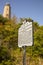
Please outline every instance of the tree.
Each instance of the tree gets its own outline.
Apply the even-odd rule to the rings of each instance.
[[[6,47],[0,46],[0,63],[3,61],[9,60],[11,58],[10,55],[9,51]],[[9,54],[8,55],[8,53],[9,53]]]
[[[35,30],[34,37],[34,42],[33,53],[38,56],[43,57],[43,26],[41,27],[40,25],[39,30],[38,28],[36,32]]]
[[[0,15],[0,24],[3,24],[8,21],[8,19],[3,17],[4,16]]]
[[[26,20],[26,21],[31,22],[32,22],[34,21],[30,18],[20,18],[20,21],[21,23]]]
[[[39,28],[39,24],[37,22],[33,22],[33,26],[34,32],[38,30]]]

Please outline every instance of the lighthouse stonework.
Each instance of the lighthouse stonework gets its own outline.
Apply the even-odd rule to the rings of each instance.
[[[11,17],[11,8],[10,4],[7,4],[4,6],[3,17],[10,19]]]

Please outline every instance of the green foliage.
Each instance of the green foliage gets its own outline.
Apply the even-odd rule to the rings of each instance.
[[[20,58],[20,54],[21,54],[21,57],[22,55],[22,50],[21,53],[20,52],[19,50],[21,49],[18,50],[18,31],[19,27],[23,24],[21,22],[23,22],[25,20],[30,21],[28,22],[33,21],[34,35],[34,46],[30,47],[27,47],[26,50],[28,56],[35,58],[35,57],[39,57],[43,58],[43,26],[41,26],[36,22],[35,22],[30,18],[22,18],[20,21],[20,23],[17,24],[15,23],[11,20],[7,20],[7,19],[2,17],[1,15],[0,18],[0,65],[16,65],[17,61],[19,64],[18,58]],[[15,19],[14,20],[15,22]]]
[[[43,57],[43,29],[42,31],[43,27],[39,26],[41,27],[35,32],[34,37],[34,41],[35,45],[38,49],[37,48],[38,54],[39,56]]]
[[[34,21],[30,18],[20,18],[20,21],[21,23],[26,20],[27,21],[32,22]]]
[[[8,19],[3,17],[4,16],[0,15],[0,23],[4,24],[4,23],[8,21]]]
[[[6,61],[9,60],[11,56],[10,57],[9,49],[3,46],[0,46],[0,64],[2,61]],[[9,53],[9,54],[8,55],[8,53]]]
[[[33,22],[34,33],[35,32],[39,29],[39,24],[37,22]]]

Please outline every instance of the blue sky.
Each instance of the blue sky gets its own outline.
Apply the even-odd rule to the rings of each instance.
[[[3,14],[3,10],[4,6],[6,3],[10,3],[11,7],[11,14],[12,16],[16,15],[18,18],[23,17],[21,18],[25,17],[28,18],[26,17],[30,18],[29,17],[33,19],[35,21],[36,21],[41,25],[43,25],[43,0],[0,0],[0,14]]]

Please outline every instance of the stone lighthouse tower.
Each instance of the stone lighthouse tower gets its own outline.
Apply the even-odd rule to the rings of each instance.
[[[11,17],[11,8],[9,3],[8,3],[4,6],[3,17],[10,19]]]

